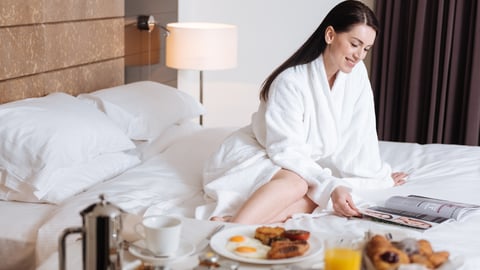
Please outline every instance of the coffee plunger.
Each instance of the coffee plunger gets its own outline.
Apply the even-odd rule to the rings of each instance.
[[[121,235],[122,225],[122,219],[121,214],[125,212],[118,207],[106,201],[103,194],[99,195],[100,202],[91,205],[80,212],[83,220],[83,227],[66,228],[62,233],[59,240],[59,270],[66,270],[66,246],[65,241],[67,236],[71,234],[78,233],[82,234],[82,258],[84,270],[120,270],[123,256]]]

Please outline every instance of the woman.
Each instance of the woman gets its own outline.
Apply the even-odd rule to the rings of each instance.
[[[372,11],[359,1],[345,1],[334,7],[316,30],[304,44],[269,76],[264,83],[260,95],[261,101],[258,111],[253,115],[251,124],[239,130],[227,138],[220,148],[207,163],[204,172],[204,190],[211,203],[197,209],[197,217],[248,224],[282,222],[297,213],[308,213],[326,208],[330,200],[336,214],[348,217],[360,215],[352,199],[351,193],[354,188],[379,188],[402,184],[406,173],[391,173],[391,167],[380,159],[376,130],[372,91],[363,60],[373,44],[378,30],[378,23]]]

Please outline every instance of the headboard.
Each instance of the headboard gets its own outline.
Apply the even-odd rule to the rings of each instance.
[[[29,97],[43,96],[52,92],[64,92],[74,95],[123,84],[124,76],[124,0],[55,0],[49,1],[27,0],[0,0],[0,63],[0,103],[8,102]]]

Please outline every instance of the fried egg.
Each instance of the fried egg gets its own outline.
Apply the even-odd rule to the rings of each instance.
[[[230,237],[226,244],[226,249],[231,252],[239,256],[248,258],[263,259],[267,259],[267,254],[271,247],[264,245],[258,240],[254,238],[243,235],[235,235]]]

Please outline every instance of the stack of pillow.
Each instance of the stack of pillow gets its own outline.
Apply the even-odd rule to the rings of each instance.
[[[193,98],[181,91],[159,83],[148,81],[143,81],[100,90],[89,94],[83,94],[76,97],[63,93],[54,93],[44,97],[26,99],[0,105],[0,200],[58,203],[98,183],[111,178],[140,163],[140,157],[135,153],[136,141],[152,141],[158,138],[170,127],[197,117],[204,112],[203,107]]]

